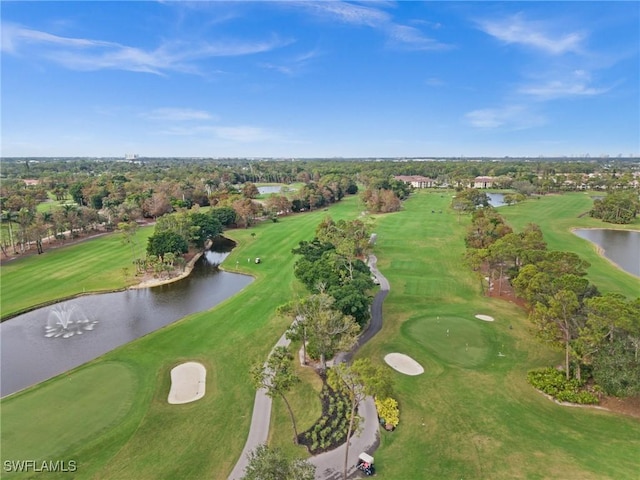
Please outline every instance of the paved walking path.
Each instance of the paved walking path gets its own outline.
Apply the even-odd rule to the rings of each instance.
[[[272,400],[266,394],[264,389],[260,389],[256,394],[250,429],[246,443],[240,457],[228,479],[233,480],[240,480],[244,474],[248,461],[248,454],[258,446],[267,442],[270,420]],[[355,473],[358,455],[362,452],[373,454],[379,443],[378,420],[374,402],[372,397],[367,397],[360,403],[358,412],[362,420],[359,432],[352,436],[349,444],[348,475]],[[367,328],[359,338],[356,344],[350,351],[338,354],[333,362],[340,362],[349,361],[358,349],[373,337],[382,328],[382,304],[390,289],[388,281],[377,269],[377,258],[373,255],[369,255],[369,267],[380,283],[380,289],[374,298],[371,309],[371,319]],[[340,480],[344,465],[345,444],[333,450],[309,458],[310,463],[316,466],[316,480]],[[290,342],[283,334],[274,348],[278,346],[288,346]]]

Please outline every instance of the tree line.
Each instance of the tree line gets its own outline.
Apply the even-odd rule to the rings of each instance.
[[[382,213],[399,210],[401,202],[411,192],[411,187],[393,179],[394,175],[423,175],[433,178],[439,186],[462,187],[479,175],[493,175],[496,188],[514,189],[505,199],[513,204],[528,195],[575,190],[583,186],[613,193],[623,190],[628,196],[612,197],[594,203],[593,216],[617,223],[624,223],[638,214],[637,185],[633,188],[637,165],[622,159],[558,161],[503,159],[491,163],[458,159],[442,161],[387,160],[383,161],[312,159],[295,160],[205,159],[164,159],[144,158],[131,162],[100,159],[4,159],[0,166],[0,219],[3,225],[1,246],[5,254],[23,252],[36,245],[40,253],[46,245],[41,240],[52,237],[62,241],[98,228],[113,229],[118,223],[151,219],[192,206],[226,206],[232,197],[241,222],[247,227],[262,213],[272,216],[320,208],[339,200],[344,195],[358,193],[358,185],[364,186],[361,197],[370,212]],[[288,192],[263,202],[264,212],[253,202],[257,191],[247,186],[257,182],[301,183],[302,187],[294,194]],[[54,208],[41,207],[47,200]]]
[[[466,259],[474,270],[483,272],[489,280],[489,291],[499,290],[504,282],[509,281],[518,296],[526,301],[529,318],[536,334],[542,341],[564,352],[564,374],[566,382],[575,379],[581,387],[592,379],[605,394],[617,396],[631,396],[640,394],[640,298],[630,299],[616,293],[601,294],[596,286],[589,282],[587,275],[589,264],[573,252],[549,251],[540,228],[533,223],[526,226],[522,232],[515,233],[492,206],[474,210],[465,240],[467,246]]]

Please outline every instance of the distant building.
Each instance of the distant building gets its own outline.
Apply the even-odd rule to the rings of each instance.
[[[407,176],[403,175],[398,176],[394,176],[394,179],[398,180],[411,185],[415,188],[430,188],[435,186],[435,180],[431,179],[432,178],[416,175]]]
[[[473,188],[481,188],[485,189],[488,188],[492,188],[495,179],[494,177],[484,176],[477,176],[473,181]]]

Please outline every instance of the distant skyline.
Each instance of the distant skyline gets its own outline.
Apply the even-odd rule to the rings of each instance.
[[[112,2],[2,2],[1,7],[1,156],[118,157],[133,154],[148,157],[484,157],[636,156],[640,155],[640,2],[412,2],[374,1],[146,2],[134,1]]]

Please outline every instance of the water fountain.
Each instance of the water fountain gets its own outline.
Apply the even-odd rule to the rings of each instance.
[[[93,330],[98,321],[90,320],[79,306],[67,304],[62,304],[53,307],[48,316],[45,328],[45,337],[50,338],[59,338],[57,337],[68,338],[77,335],[83,334],[83,332]]]

